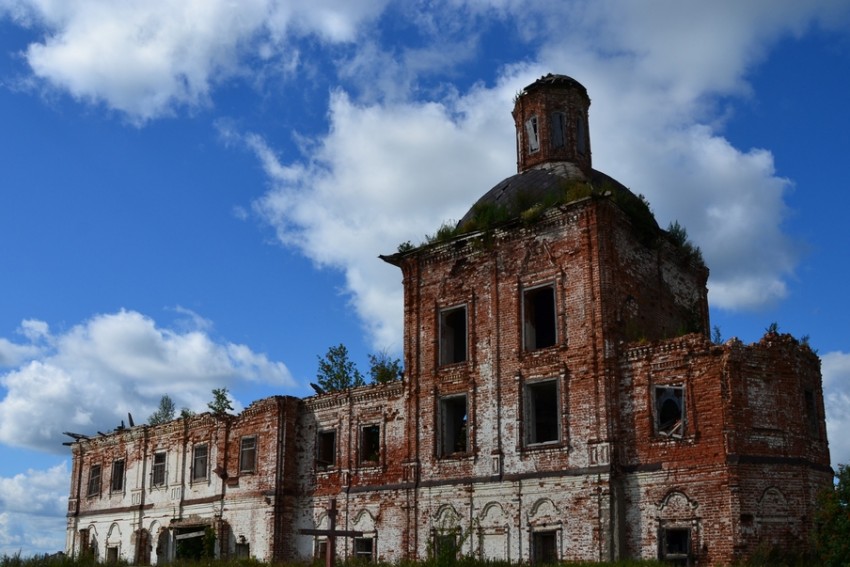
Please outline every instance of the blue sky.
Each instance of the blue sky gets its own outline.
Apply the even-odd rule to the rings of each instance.
[[[401,353],[401,273],[376,258],[408,240],[417,243],[447,220],[459,218],[481,194],[516,170],[511,98],[545,72],[570,74],[588,88],[594,165],[648,198],[662,226],[681,221],[709,263],[712,324],[726,337],[756,342],[772,322],[796,336],[807,335],[821,355],[833,462],[850,463],[850,339],[848,335],[848,186],[845,155],[850,146],[850,2],[822,0],[683,1],[575,0],[317,1],[308,4],[266,0],[184,2],[179,0],[101,1],[0,0],[0,528],[0,553],[52,552],[63,548],[69,462],[62,431],[109,431],[130,413],[144,423],[164,393],[194,411],[203,411],[214,387],[228,387],[238,408],[272,394],[309,395],[318,356],[342,341],[365,372],[368,352]]]

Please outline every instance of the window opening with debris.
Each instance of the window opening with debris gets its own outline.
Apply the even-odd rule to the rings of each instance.
[[[119,459],[112,462],[111,482],[111,492],[122,492],[124,488],[124,481],[125,463],[124,459]]]
[[[151,482],[152,486],[163,486],[166,482],[166,451],[155,452],[153,458],[152,475]]]
[[[95,496],[100,494],[101,486],[101,464],[97,464],[90,467],[87,491],[87,496]]]
[[[686,418],[684,400],[684,388],[680,386],[656,386],[655,392],[656,429],[659,436],[681,438],[684,434]]]
[[[317,441],[317,457],[316,455],[317,466],[325,468],[333,467],[335,465],[336,445],[336,430],[326,430],[318,432]]]
[[[460,453],[466,453],[468,449],[468,421],[467,398],[466,394],[447,396],[440,400],[439,415],[441,421],[440,426],[441,437],[440,454],[444,456]]]
[[[558,111],[560,112],[553,112],[551,116],[551,132],[550,136],[551,140],[551,144],[553,148],[563,148],[566,143],[566,113]]]
[[[530,152],[535,152],[539,150],[538,120],[536,116],[531,116],[525,123],[526,132],[528,140],[528,147]]]
[[[659,547],[659,559],[673,565],[686,566],[690,565],[690,555],[691,541],[690,530],[687,528],[663,528],[660,530]]]
[[[380,427],[377,425],[369,425],[361,428],[360,450],[360,464],[378,464],[380,455]]]
[[[241,438],[240,451],[240,472],[254,472],[256,464],[256,442],[257,440],[255,436],[250,436]]]
[[[557,536],[557,530],[548,530],[546,531],[537,531],[532,533],[532,545],[533,563],[537,565],[549,565],[558,563]]]
[[[374,560],[374,538],[370,537],[363,537],[359,538],[354,538],[353,543],[353,550],[355,559],[360,561],[371,562]]]
[[[523,316],[524,322],[523,329],[525,350],[530,351],[555,345],[557,340],[555,301],[555,291],[554,286],[548,285],[531,289],[524,292],[523,303]]]
[[[557,379],[527,383],[525,387],[526,433],[526,440],[529,445],[556,442],[560,440],[559,431],[560,414],[559,409],[559,397]]]
[[[197,481],[206,480],[208,476],[208,444],[200,444],[194,446],[193,450],[192,467],[192,473],[191,477],[193,481]]]
[[[462,362],[467,360],[467,319],[465,306],[461,306],[440,311],[440,323],[439,327],[440,337],[440,364],[444,365]]]

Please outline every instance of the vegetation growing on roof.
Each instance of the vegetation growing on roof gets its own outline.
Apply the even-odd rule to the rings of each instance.
[[[699,265],[704,265],[704,260],[700,248],[689,241],[686,229],[680,225],[678,221],[674,221],[669,225],[667,230],[671,241],[676,246],[682,260],[688,263],[695,263]]]

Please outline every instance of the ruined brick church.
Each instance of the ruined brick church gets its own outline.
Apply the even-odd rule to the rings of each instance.
[[[710,341],[706,269],[698,252],[676,232],[660,230],[645,201],[609,176],[592,169],[587,90],[572,78],[549,74],[526,87],[515,99],[518,172],[483,194],[456,226],[442,229],[432,241],[381,258],[401,269],[404,288],[404,376],[400,381],[307,397],[275,396],[254,402],[239,415],[199,414],[155,426],[138,425],[95,436],[76,436],[67,522],[67,552],[143,564],[163,564],[184,556],[254,557],[268,562],[326,555],[331,525],[346,536],[335,538],[337,557],[392,561],[445,553],[530,563],[656,557],[680,565],[727,564],[750,555],[759,547],[802,548],[812,533],[816,494],[832,482],[819,361],[810,348],[788,335],[769,332],[755,345],[733,339],[720,345]],[[328,515],[332,500],[339,513]]]

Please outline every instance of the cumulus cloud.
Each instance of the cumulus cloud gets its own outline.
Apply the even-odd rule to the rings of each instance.
[[[68,494],[68,464],[64,462],[46,470],[29,470],[11,477],[0,477],[0,507],[3,511],[0,515],[0,555],[12,556],[18,553],[27,556],[37,553],[52,553],[64,549],[63,529],[65,524],[64,513],[66,509]]]
[[[385,2],[381,0],[354,2],[323,0],[306,4],[274,0],[211,0],[200,3],[177,0],[135,0],[127,2],[102,2],[98,0],[84,0],[76,2],[45,2],[34,0],[7,0],[0,5],[12,19],[45,33],[43,39],[28,46],[24,54],[34,76],[80,100],[103,104],[126,115],[131,121],[139,123],[174,112],[176,108],[202,106],[209,103],[212,89],[226,79],[247,73],[245,61],[297,60],[297,50],[290,47],[290,40],[304,36],[314,36],[327,43],[347,42],[353,40],[360,25],[379,14]]]
[[[98,315],[60,334],[51,334],[45,325],[37,325],[42,331],[38,338],[49,342],[50,348],[32,349],[34,355],[0,377],[0,382],[7,392],[0,402],[0,442],[15,446],[38,448],[54,452],[61,449],[62,431],[86,433],[112,430],[131,412],[140,423],[155,409],[161,396],[168,393],[179,407],[184,406],[197,411],[205,411],[209,391],[213,388],[231,385],[240,381],[260,381],[280,387],[290,387],[295,384],[286,366],[239,344],[215,342],[202,328],[179,331],[158,327],[153,320],[137,312],[123,310],[112,314]],[[30,345],[17,345],[24,350]]]
[[[822,368],[824,391],[824,400],[827,422],[827,432],[830,445],[831,459],[834,467],[838,464],[845,464],[850,465],[850,439],[847,434],[850,429],[850,353],[840,352],[832,352],[822,355]]]

